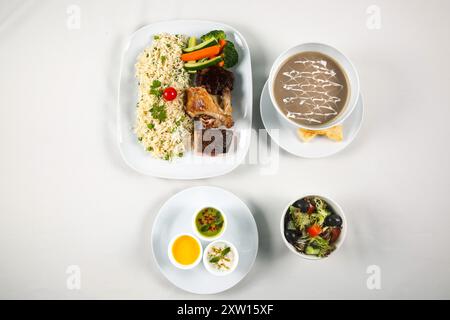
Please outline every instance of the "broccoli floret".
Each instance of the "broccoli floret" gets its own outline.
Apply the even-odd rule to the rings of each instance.
[[[225,68],[230,68],[237,64],[238,62],[238,54],[233,43],[229,41],[228,40],[223,49],[223,53],[224,65]]]
[[[216,39],[218,41],[226,38],[225,32],[222,30],[212,30],[206,34],[202,36],[201,35],[201,40],[204,41],[208,40],[212,38]]]

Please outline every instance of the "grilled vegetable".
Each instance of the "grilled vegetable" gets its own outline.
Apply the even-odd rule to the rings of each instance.
[[[237,52],[233,43],[229,41],[227,41],[223,48],[222,53],[222,54],[224,61],[224,67],[226,68],[230,68],[234,66],[238,63],[238,52]]]
[[[218,40],[211,38],[211,39],[204,41],[201,43],[192,47],[188,46],[188,47],[181,49],[186,53],[191,52],[206,48],[214,45],[218,45]]]
[[[214,46],[208,47],[203,49],[187,53],[185,53],[181,55],[181,60],[186,61],[201,60],[199,59],[214,57],[212,56],[217,56],[220,52],[220,48],[219,44]]]
[[[222,30],[212,30],[206,34],[202,36],[201,35],[201,40],[204,41],[212,39],[214,39],[218,41],[226,38],[225,32]]]
[[[184,65],[184,68],[189,71],[200,70],[208,67],[213,66],[217,64],[222,61],[222,57],[219,56],[202,62],[197,62],[191,63],[189,62]]]

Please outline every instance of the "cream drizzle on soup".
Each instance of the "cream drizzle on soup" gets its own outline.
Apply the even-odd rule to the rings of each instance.
[[[292,56],[285,61],[279,69],[275,77],[274,86],[274,96],[278,106],[283,113],[289,118],[302,125],[320,125],[325,124],[337,117],[344,108],[346,104],[349,92],[348,81],[345,73],[335,60],[328,56],[319,52],[302,52]]]

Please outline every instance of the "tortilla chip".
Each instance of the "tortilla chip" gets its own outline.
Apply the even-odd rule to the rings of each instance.
[[[337,125],[328,129],[322,130],[311,130],[299,128],[297,132],[299,136],[302,141],[307,142],[311,141],[316,135],[324,135],[330,139],[338,142],[343,140],[343,134],[342,125]]]
[[[313,139],[316,135],[317,134],[313,131],[309,130],[298,129],[298,134],[301,140],[305,141],[303,142],[308,142]]]
[[[343,140],[343,130],[342,125],[339,125],[332,127],[327,130],[326,131],[326,136],[330,139],[338,142]]]

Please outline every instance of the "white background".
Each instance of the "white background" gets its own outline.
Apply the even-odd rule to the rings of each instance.
[[[149,240],[152,223],[159,207],[169,196],[187,187],[201,185],[216,185],[234,192],[246,202],[254,214],[260,232],[260,249],[254,268],[242,282],[227,292],[206,298],[293,298],[450,298],[449,202],[450,172],[449,168],[450,66],[450,3],[445,1],[228,1],[217,6],[197,1],[56,1],[0,1],[0,298],[205,298],[185,293],[174,287],[159,273],[151,254]],[[127,36],[140,27],[156,21],[179,18],[217,20],[236,27],[248,41],[252,56],[254,91],[254,128],[262,128],[259,112],[259,96],[272,62],[280,52],[293,45],[307,41],[325,42],[339,48],[352,59],[359,71],[366,108],[366,117],[360,134],[351,146],[340,154],[321,160],[305,160],[281,152],[277,174],[263,175],[258,165],[247,164],[222,177],[200,181],[169,181],[143,176],[129,169],[121,158],[117,147],[115,116],[120,55]],[[286,203],[300,194],[310,192],[326,193],[343,205],[349,224],[348,237],[340,252],[324,262],[306,262],[285,249],[279,232],[279,217]],[[82,290],[71,291],[66,288],[66,267],[79,264],[82,272]],[[67,7],[72,4],[81,7],[81,30],[67,29]],[[381,30],[367,29],[367,8],[374,3],[381,9]],[[381,269],[381,290],[367,290],[368,265],[378,265]]]

